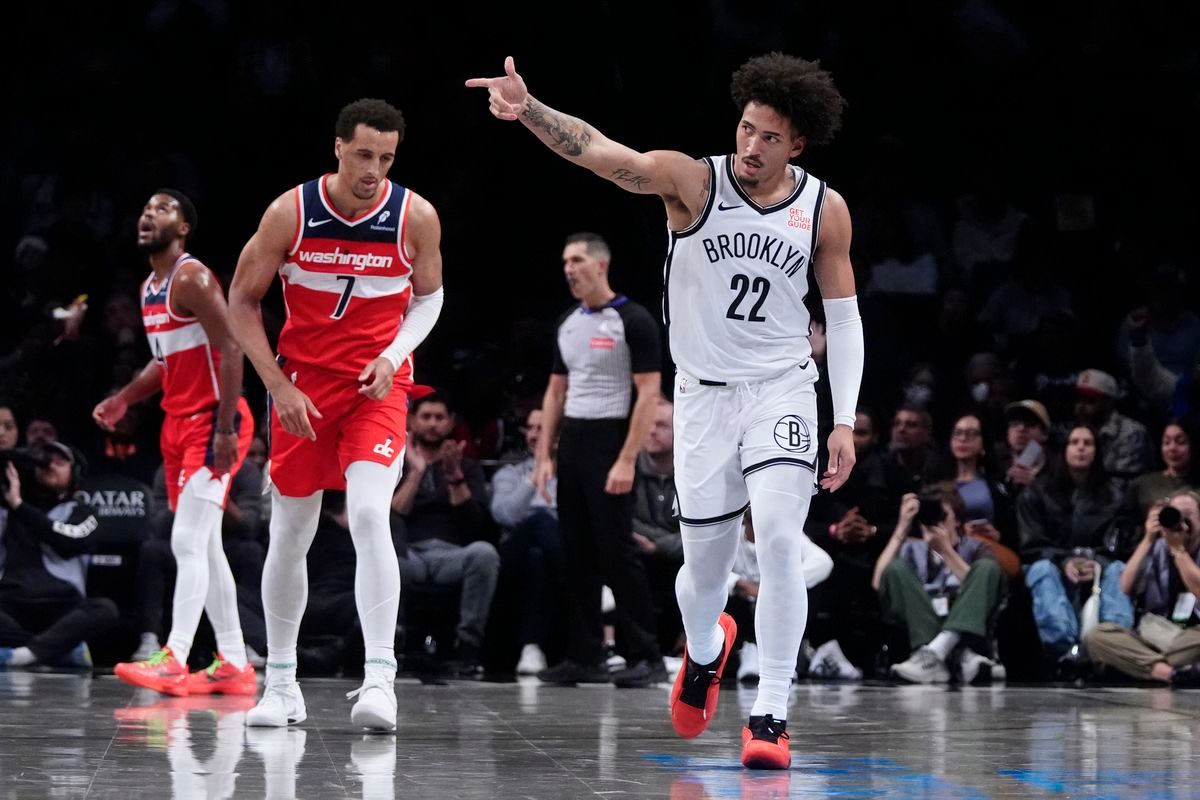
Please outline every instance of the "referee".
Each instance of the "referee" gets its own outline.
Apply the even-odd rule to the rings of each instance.
[[[601,591],[605,583],[613,590],[630,665],[610,677],[619,686],[641,687],[668,680],[657,641],[653,603],[647,577],[632,534],[634,462],[652,422],[661,392],[661,353],[659,328],[650,312],[611,289],[607,278],[611,252],[603,238],[591,232],[569,235],[563,253],[564,274],[573,297],[582,301],[562,318],[558,327],[555,362],[543,405],[543,435],[539,442],[533,479],[542,494],[555,471],[554,444],[558,444],[557,504],[573,600],[566,660],[538,674],[549,683],[609,682],[602,642]]]

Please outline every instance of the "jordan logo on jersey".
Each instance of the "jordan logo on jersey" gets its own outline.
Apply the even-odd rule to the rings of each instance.
[[[702,240],[702,245],[710,263],[716,263],[722,260],[732,259],[745,260],[761,260],[783,271],[789,278],[795,275],[805,263],[806,257],[800,249],[789,244],[778,238],[757,233],[746,234],[739,232],[732,235],[722,234]]]

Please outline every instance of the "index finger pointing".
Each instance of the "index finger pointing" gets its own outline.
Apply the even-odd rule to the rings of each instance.
[[[469,88],[490,88],[492,84],[493,79],[487,78],[473,78],[465,81],[465,86]]]

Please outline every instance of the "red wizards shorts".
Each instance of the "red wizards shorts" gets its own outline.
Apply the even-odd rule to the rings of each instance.
[[[213,446],[217,412],[216,407],[187,416],[166,416],[161,433],[160,445],[163,458],[165,482],[169,506],[172,511],[176,510],[178,498],[184,487],[194,475],[197,480],[195,490],[199,497],[219,504],[224,508],[229,491],[232,476],[242,465],[254,435],[253,418],[246,400],[239,397],[233,427],[238,433],[237,455],[228,472],[218,476],[213,470],[214,457]]]
[[[319,419],[310,415],[309,420],[316,436],[316,441],[286,433],[273,406],[270,415],[270,479],[282,496],[304,497],[322,489],[345,490],[345,471],[355,461],[370,461],[390,468],[401,454],[406,443],[407,399],[408,381],[397,381],[385,400],[375,400],[358,393],[361,385],[355,380],[333,374],[315,367],[288,362],[283,368],[296,387],[306,394],[323,416]]]

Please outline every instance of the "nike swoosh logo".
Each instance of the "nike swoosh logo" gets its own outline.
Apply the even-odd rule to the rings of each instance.
[[[309,227],[317,227],[323,225],[327,223],[332,222],[332,219],[327,219],[319,221],[313,220],[311,217],[308,222]]]
[[[717,207],[719,211],[730,210],[743,207],[744,204],[733,205],[727,206],[719,202]]]

